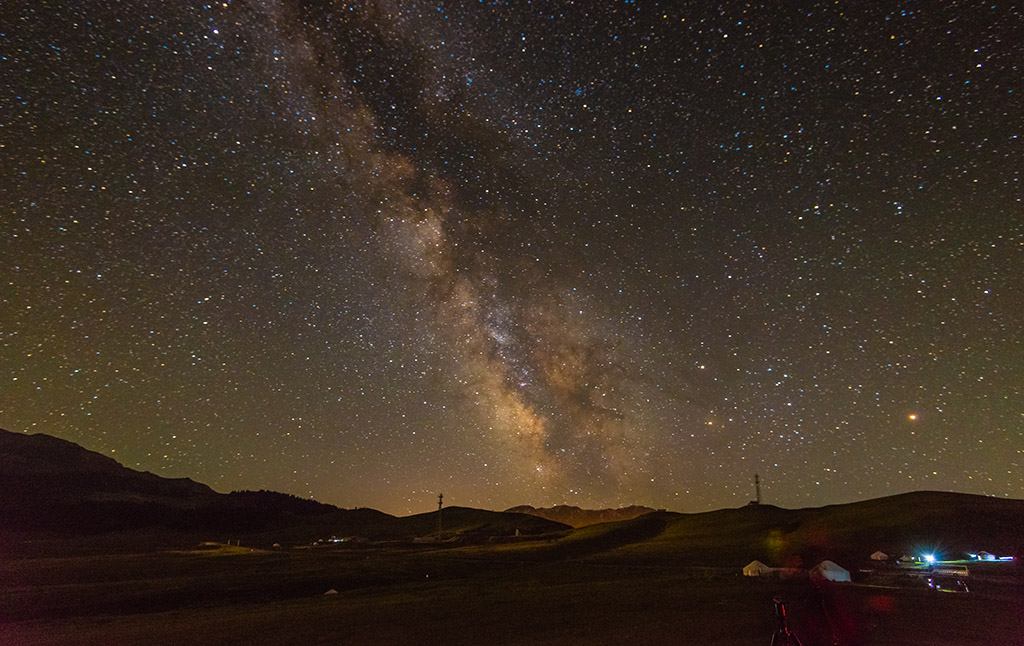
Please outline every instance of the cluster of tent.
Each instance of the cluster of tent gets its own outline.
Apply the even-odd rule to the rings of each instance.
[[[850,572],[830,560],[825,560],[807,571],[797,568],[772,568],[757,560],[755,560],[743,568],[743,576],[768,578],[773,577],[784,578],[796,578],[806,576],[814,580],[822,580],[844,582],[851,582]]]

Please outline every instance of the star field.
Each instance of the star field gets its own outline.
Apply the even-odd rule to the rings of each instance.
[[[790,507],[831,504],[925,488],[1024,498],[1024,159],[1023,12],[1012,3],[934,2],[858,3],[555,2],[279,1],[74,3],[13,0],[0,11],[0,258],[0,428],[65,437],[135,468],[206,482],[218,490],[269,489],[396,513],[426,511],[439,490],[453,504],[499,509],[518,504],[645,505],[689,512],[746,504],[759,472],[767,502]]]

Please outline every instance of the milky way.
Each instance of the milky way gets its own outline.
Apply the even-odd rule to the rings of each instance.
[[[4,266],[0,327],[0,427],[68,438],[141,470],[200,480],[220,490],[265,488],[398,513],[426,510],[440,490],[450,503],[498,509],[518,504],[647,505],[689,512],[746,503],[759,472],[767,501],[788,507],[828,504],[924,488],[1024,498],[1024,240],[1021,12],[1002,3],[811,3],[801,7],[693,2],[278,2],[87,3],[14,1],[1,12],[0,177]]]

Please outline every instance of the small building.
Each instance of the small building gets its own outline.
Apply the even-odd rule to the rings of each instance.
[[[876,561],[886,561],[890,558],[887,554],[881,551],[876,551],[870,555],[870,559]]]
[[[809,571],[809,576],[815,580],[824,580],[840,582],[847,582],[851,581],[850,572],[844,568],[829,560],[824,560]]]
[[[751,577],[761,577],[766,576],[774,570],[756,559],[743,568],[743,575]]]
[[[982,561],[993,561],[997,560],[997,556],[995,554],[985,551],[981,551],[976,554],[977,560]]]

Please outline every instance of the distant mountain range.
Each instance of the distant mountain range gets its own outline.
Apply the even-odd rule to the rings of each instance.
[[[245,491],[223,494],[186,478],[172,479],[127,468],[110,458],[61,439],[43,434],[29,435],[0,430],[0,531],[45,531],[66,534],[83,534],[151,528],[180,532],[218,532],[271,535],[285,537],[357,537],[379,540],[435,536],[438,525],[436,512],[399,518],[371,509],[345,509],[286,494],[269,491]],[[444,509],[442,523],[445,538],[543,534],[569,530],[568,526],[529,515],[451,507]]]
[[[773,566],[805,565],[829,558],[857,564],[877,549],[894,556],[933,550],[958,558],[966,552],[988,551],[996,554],[1024,556],[1024,501],[956,493],[922,491],[839,505],[791,510],[763,504],[692,514],[658,511],[639,506],[590,511],[570,506],[537,509],[526,505],[501,512],[447,506],[441,516],[444,540],[479,542],[522,536],[547,536],[558,540],[537,542],[530,558],[576,558],[618,554],[659,564],[698,564],[707,562],[741,566],[755,558]],[[124,467],[112,459],[67,441],[41,434],[29,435],[0,430],[0,553],[7,537],[22,533],[74,536],[112,532],[154,532],[160,535],[244,536],[249,544],[308,543],[311,539],[336,537],[376,541],[434,539],[438,526],[438,511],[398,518],[372,509],[345,509],[272,491],[220,493],[188,479],[170,479]]]
[[[546,508],[536,508],[526,505],[507,508],[506,513],[519,513],[532,515],[568,525],[576,528],[596,524],[628,520],[656,511],[657,510],[647,507],[634,505],[615,509],[590,510],[568,505],[558,505]]]

